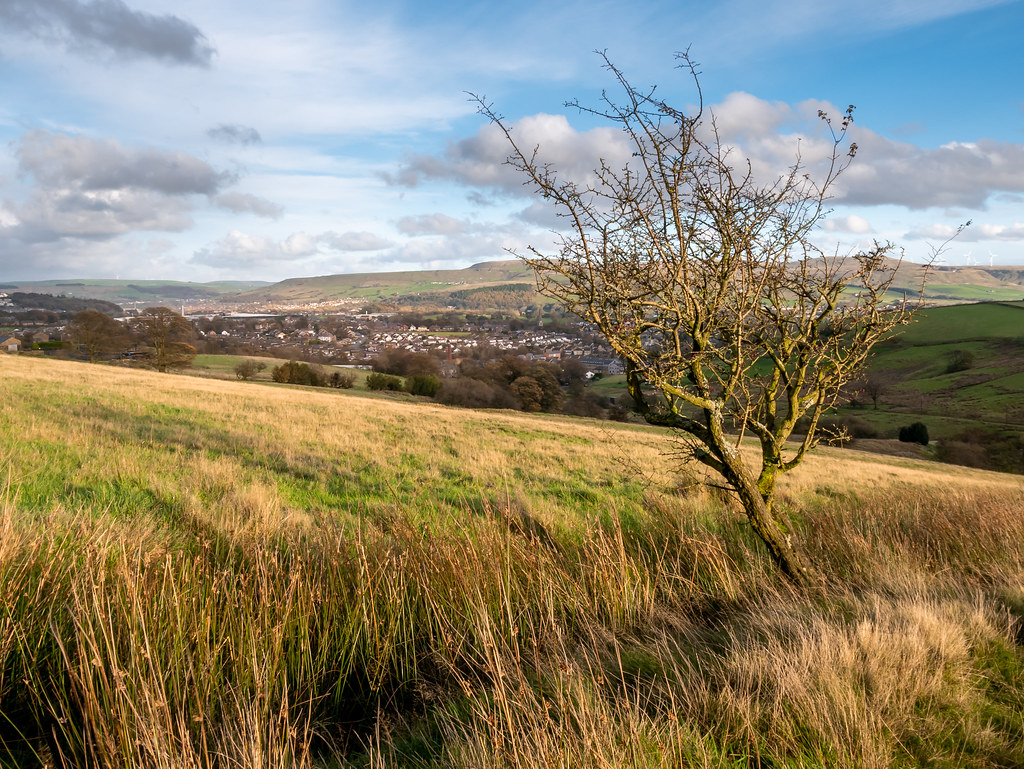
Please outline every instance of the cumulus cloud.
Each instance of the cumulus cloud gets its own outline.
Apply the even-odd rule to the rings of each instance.
[[[267,266],[284,262],[294,262],[313,255],[317,253],[317,244],[314,238],[303,232],[294,233],[280,241],[266,236],[254,235],[236,231],[231,231],[210,247],[198,250],[193,255],[191,262],[221,268],[241,269]]]
[[[118,235],[138,230],[154,230],[172,232],[179,232],[191,227],[190,207],[184,200],[170,199],[146,190],[136,191],[126,194],[121,191],[43,190],[37,189],[27,200],[9,210],[10,219],[16,222],[2,231],[0,235],[27,243],[50,242],[68,238],[108,239]]]
[[[844,216],[826,219],[823,224],[823,229],[828,232],[850,233],[857,234],[868,234],[874,231],[868,221],[862,217],[855,215]]]
[[[328,231],[317,235],[317,242],[331,250],[340,251],[374,251],[383,249],[393,245],[390,241],[370,232],[362,231],[353,231],[342,233],[337,233],[333,231]]]
[[[296,232],[281,240],[266,236],[232,231],[212,245],[194,252],[191,262],[219,268],[234,269],[246,269],[302,263],[327,251],[360,251],[379,250],[392,245],[389,241],[367,232],[352,232],[340,233],[329,231],[316,234]]]
[[[465,222],[441,213],[435,213],[430,215],[407,216],[398,220],[397,225],[399,231],[411,235],[449,235],[463,232],[467,226]]]
[[[70,50],[89,52],[102,51],[126,58],[147,57],[172,63],[208,67],[215,52],[207,39],[195,25],[171,14],[157,15],[131,9],[121,0],[94,0],[90,2],[75,0],[0,0],[0,19],[6,29],[47,41],[58,40]]]
[[[144,189],[167,195],[200,194],[215,194],[222,186],[236,180],[233,175],[213,169],[208,163],[188,154],[147,148],[136,149],[128,148],[113,140],[99,140],[40,130],[24,134],[15,152],[21,175],[31,175],[39,184],[49,187],[76,186],[84,190],[118,190],[126,188]]]
[[[137,231],[182,232],[193,225],[191,213],[202,196],[218,207],[238,213],[250,213],[269,218],[279,218],[284,210],[279,205],[254,195],[222,189],[237,180],[235,175],[217,170],[204,161],[186,153],[125,146],[117,142],[38,130],[26,133],[14,147],[18,176],[28,183],[27,193],[18,201],[5,201],[0,218],[0,238],[27,247],[63,241],[69,250],[80,240],[105,241]]]
[[[1024,192],[1024,144],[986,140],[969,143],[952,143],[936,148],[925,148],[885,137],[855,122],[850,129],[850,139],[858,144],[857,155],[833,189],[834,199],[850,205],[897,205],[916,210],[957,206],[972,209],[984,209],[991,198],[1002,193]],[[734,146],[737,156],[750,158],[756,171],[779,173],[791,165],[799,148],[801,158],[812,170],[828,160],[831,149],[831,136],[817,114],[820,109],[831,115],[835,127],[843,111],[826,102],[810,100],[792,106],[778,102],[769,103],[749,96],[739,99],[732,96],[713,108],[724,142]]]
[[[986,140],[928,148],[890,139],[854,122],[849,137],[859,145],[856,158],[832,189],[833,200],[852,205],[898,205],[913,209],[956,206],[981,210],[994,195],[1024,193],[1024,144]],[[831,115],[836,129],[844,111],[824,101],[809,100],[793,105],[775,101],[770,102],[745,93],[735,93],[707,110],[735,166],[743,166],[748,158],[757,178],[766,182],[789,170],[798,156],[811,174],[820,173],[831,157],[832,139],[827,125],[818,117],[819,109]],[[488,123],[473,136],[454,142],[440,155],[412,155],[387,180],[393,184],[413,186],[426,179],[449,180],[472,187],[512,194],[530,194],[521,175],[505,163],[510,148],[499,128]],[[512,125],[512,136],[527,153],[538,146],[540,163],[550,163],[562,179],[578,182],[586,180],[600,160],[616,169],[631,161],[631,149],[624,134],[611,128],[575,129],[564,116],[540,114],[523,118]],[[711,120],[704,125],[704,137],[710,137]]]
[[[509,154],[508,140],[496,125],[488,124],[479,130],[476,135],[450,144],[442,156],[411,155],[396,173],[385,177],[388,183],[413,187],[425,179],[449,180],[472,186],[492,188],[510,193],[523,192],[523,177],[505,162]],[[552,162],[567,179],[579,181],[589,178],[598,161],[603,158],[612,167],[621,167],[630,159],[631,150],[622,133],[616,129],[603,127],[580,132],[574,129],[564,115],[540,114],[522,118],[511,127],[516,142],[528,150],[538,146],[540,162]]]
[[[27,243],[53,241],[63,238],[107,239],[135,230],[181,231],[190,227],[194,196],[205,195],[214,200],[223,186],[236,180],[233,175],[217,171],[204,161],[184,153],[144,148],[128,148],[116,142],[77,137],[40,130],[25,134],[15,148],[19,176],[34,182],[25,199],[5,204],[7,226],[3,228],[3,236]],[[251,210],[256,198],[247,202]]]
[[[207,130],[207,136],[218,141],[245,146],[253,145],[262,143],[262,138],[257,129],[237,124],[221,124]]]
[[[1009,225],[990,223],[975,223],[963,230],[957,238],[957,242],[973,242],[996,241],[1013,242],[1024,241],[1024,222],[1015,222]],[[954,236],[957,228],[947,224],[935,223],[919,227],[905,234],[905,238],[911,240],[922,240],[945,241]]]
[[[265,218],[278,219],[283,213],[283,207],[271,201],[250,194],[233,191],[220,194],[212,198],[212,202],[220,207],[238,213],[248,212]]]
[[[1024,192],[1024,145],[986,140],[970,144],[953,144],[934,149],[924,149],[871,135],[864,144],[864,162],[859,159],[850,169],[843,182],[845,203],[870,205],[893,203],[916,209],[935,207],[958,206],[974,209],[983,209],[992,195],[999,192]]]

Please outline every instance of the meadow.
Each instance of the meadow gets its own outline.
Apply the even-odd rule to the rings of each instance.
[[[1006,475],[825,447],[785,478],[779,499],[826,581],[798,592],[781,579],[729,497],[672,456],[679,448],[670,434],[653,428],[562,417],[445,408],[411,398],[180,376],[42,358],[0,357],[0,447],[5,467],[0,508],[0,766],[179,767],[1010,767],[1024,763],[1024,479]]]

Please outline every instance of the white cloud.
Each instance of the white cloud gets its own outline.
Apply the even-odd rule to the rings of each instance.
[[[1000,193],[1024,193],[1024,144],[983,139],[972,143],[951,143],[933,150],[895,141],[854,123],[848,135],[858,146],[857,156],[832,189],[833,200],[846,204],[868,206],[893,204],[912,209],[958,206],[971,209],[984,209],[989,198]],[[713,116],[723,145],[729,149],[734,166],[741,167],[748,158],[757,178],[766,182],[786,172],[798,157],[814,178],[822,178],[831,158],[833,143],[827,127],[817,116],[820,109],[832,116],[832,126],[838,131],[844,110],[819,100],[808,100],[793,106],[738,93],[709,108],[702,135],[709,139]],[[631,160],[631,149],[623,133],[608,127],[579,131],[564,116],[540,114],[518,120],[512,127],[512,137],[527,154],[537,147],[539,163],[550,163],[563,180],[584,182],[601,160],[616,169]],[[529,195],[532,189],[523,186],[524,176],[505,164],[511,146],[496,125],[482,126],[475,135],[450,144],[442,155],[412,155],[388,181],[414,187],[423,179],[451,180],[472,187],[496,189],[509,194]]]
[[[5,214],[0,225],[0,236],[26,245],[77,238],[108,239],[139,231],[183,232],[194,225],[192,214],[204,198],[217,207],[237,213],[250,213],[269,218],[279,218],[283,212],[282,206],[257,196],[223,189],[237,180],[236,174],[217,170],[204,160],[187,153],[146,147],[129,147],[115,141],[37,130],[24,134],[14,146],[18,177],[23,184],[4,205]]]
[[[370,232],[362,231],[354,231],[339,233],[329,231],[318,234],[316,241],[331,250],[340,251],[374,251],[383,249],[392,245],[391,241]]]
[[[282,262],[294,262],[315,254],[317,249],[315,239],[302,232],[294,233],[284,239],[279,241],[267,236],[254,235],[237,231],[231,231],[210,247],[195,251],[191,262],[219,268],[236,269],[249,269],[269,266]]]
[[[850,216],[829,218],[824,221],[822,228],[828,232],[839,232],[857,234],[868,234],[874,231],[869,222],[862,217],[855,215],[848,215]]]
[[[0,271],[9,280],[21,279],[28,280],[38,279],[42,276],[71,278],[104,275],[146,279],[178,277],[180,267],[166,240],[153,239],[148,241],[128,236],[111,241],[81,238],[65,238],[58,241],[37,242],[27,246],[0,233]]]
[[[514,194],[526,194],[523,176],[505,162],[511,153],[509,142],[497,125],[489,124],[482,127],[475,135],[450,144],[442,156],[411,155],[397,173],[387,178],[390,183],[414,187],[425,179],[449,180],[472,186],[493,188]],[[537,146],[539,162],[553,164],[568,180],[581,181],[587,180],[602,159],[613,168],[621,167],[630,159],[631,150],[622,133],[614,128],[601,127],[585,131],[575,130],[564,115],[538,114],[523,118],[510,126],[513,139],[528,154]]]
[[[461,233],[467,229],[467,224],[463,221],[454,218],[441,213],[436,213],[429,215],[407,216],[398,220],[397,227],[400,232],[411,235],[449,235]]]
[[[249,212],[262,217],[274,219],[279,218],[283,213],[283,207],[277,204],[254,195],[238,192],[227,192],[216,196],[211,200],[218,206],[237,213]]]
[[[305,232],[295,232],[280,240],[264,235],[256,235],[233,230],[211,245],[193,252],[192,263],[228,270],[255,269],[283,266],[296,269],[321,261],[326,251],[356,251],[379,250],[390,246],[390,242],[369,232],[352,232],[340,233],[329,231],[311,235]]]
[[[516,243],[498,235],[465,235],[453,237],[425,237],[415,238],[383,254],[382,259],[392,262],[431,264],[448,264],[509,258],[506,248],[513,247]]]
[[[975,223],[965,229],[957,238],[957,242],[965,243],[970,242],[1000,241],[1007,242],[1024,242],[1024,222],[1015,222],[1011,224]],[[950,225],[938,223],[933,223],[918,227],[907,233],[904,237],[913,240],[925,240],[944,241],[954,236],[957,228]]]

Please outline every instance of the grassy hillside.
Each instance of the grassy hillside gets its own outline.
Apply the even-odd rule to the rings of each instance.
[[[481,263],[462,270],[417,271],[323,276],[291,279],[266,287],[240,294],[236,300],[240,302],[308,302],[339,299],[388,300],[416,296],[422,299],[435,295],[441,302],[448,293],[518,283],[533,284],[533,273],[522,262],[512,260]],[[938,302],[1011,301],[1024,299],[1024,268],[1010,267],[949,267],[936,269],[924,294],[929,300]],[[897,279],[887,299],[898,302],[907,292],[914,296],[921,286],[922,266],[907,262],[900,267]]]
[[[651,428],[503,412],[472,412],[359,394],[177,376],[7,355],[0,359],[0,438],[7,476],[0,510],[0,765],[120,767],[627,767],[684,766],[1000,767],[1024,765],[1024,483],[1018,477],[824,449],[785,480],[780,501],[828,582],[805,594],[794,593],[779,577],[727,498],[670,466],[671,437]]]
[[[2,283],[0,290],[51,293],[107,300],[123,305],[143,304],[176,306],[180,303],[209,303],[221,300],[230,306],[321,302],[336,300],[393,301],[402,297],[409,297],[413,308],[434,299],[443,307],[449,294],[460,300],[467,291],[519,284],[533,285],[533,272],[517,259],[481,263],[462,270],[414,271],[331,275],[290,279],[273,284],[250,281],[227,281],[199,283],[153,280],[118,280],[84,279]],[[933,271],[925,292],[927,300],[937,302],[1018,301],[1024,299],[1024,267],[945,266]],[[896,302],[906,294],[915,295],[921,285],[922,267],[908,261],[900,267],[897,279],[886,299]],[[538,300],[532,292],[526,303]],[[500,302],[495,309],[506,309]]]
[[[1024,267],[1014,266],[960,266],[947,265],[930,268],[924,296],[930,301],[947,302],[1002,301],[1018,301],[1024,299]],[[901,266],[893,285],[893,292],[915,295],[921,287],[923,266],[905,261]]]
[[[869,395],[862,396],[863,407],[841,409],[841,416],[872,428],[881,437],[893,438],[898,427],[918,420],[927,425],[930,435],[944,443],[938,450],[944,459],[1024,472],[1024,455],[1020,438],[1024,425],[1024,302],[1010,302],[951,306],[925,310],[897,337],[878,346],[869,364],[869,375],[881,388],[876,409]]]
[[[225,281],[205,283],[153,280],[72,279],[64,280],[3,283],[0,289],[9,293],[15,291],[35,293],[61,294],[74,297],[105,300],[123,306],[129,306],[137,303],[140,307],[163,305],[174,307],[183,302],[208,302],[224,295],[232,295],[241,291],[253,289],[266,284],[258,281]]]
[[[348,298],[368,300],[381,300],[414,294],[439,294],[514,283],[533,283],[532,271],[520,262],[514,260],[481,263],[462,270],[415,271],[337,275],[290,279],[264,288],[239,294],[238,302],[305,302]]]
[[[890,441],[884,445],[875,440],[865,446],[888,451],[906,447],[893,446],[899,427],[918,421],[925,423],[932,439],[959,444],[956,455],[947,459],[1024,473],[1024,455],[1018,450],[1017,439],[1024,430],[1024,301],[968,304],[923,309],[897,336],[877,346],[868,365],[867,373],[880,389],[876,405],[867,391],[858,396],[860,405],[840,407],[836,416],[854,427],[856,435]],[[624,375],[597,380],[591,387],[604,396],[617,397],[626,394]],[[962,370],[951,370],[955,358],[963,362]]]

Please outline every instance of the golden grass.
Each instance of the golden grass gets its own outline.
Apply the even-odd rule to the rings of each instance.
[[[714,491],[682,488],[685,474],[670,465],[671,438],[655,429],[568,418],[450,409],[401,398],[202,379],[5,355],[0,361],[0,430],[6,475],[0,512],[0,766],[58,765],[107,767],[426,766],[450,767],[1013,766],[1024,762],[1024,513],[1024,481],[1018,477],[824,448],[783,481],[781,505],[830,581],[815,592],[795,593],[778,576],[735,508]]]

